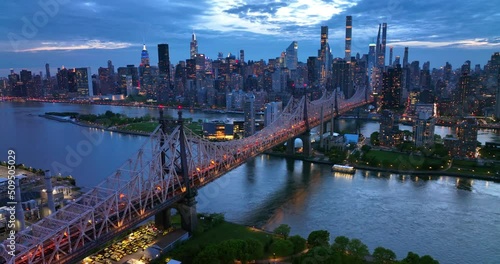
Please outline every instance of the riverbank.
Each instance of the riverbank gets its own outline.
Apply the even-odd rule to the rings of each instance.
[[[79,126],[93,128],[97,129],[101,129],[105,131],[115,132],[118,133],[134,135],[139,136],[149,136],[152,134],[150,133],[135,131],[131,131],[114,128],[110,128],[102,126],[88,124],[81,122],[76,121],[76,120],[65,117],[44,114],[38,116],[41,117],[51,120],[55,120],[55,121],[71,123]]]
[[[474,179],[483,180],[487,181],[500,182],[500,177],[496,176],[487,176],[474,174],[451,172],[444,170],[435,171],[419,170],[408,170],[392,169],[376,167],[354,164],[350,165],[357,169],[381,172],[400,174],[415,176],[439,176],[456,177]],[[331,162],[324,158],[308,158],[298,155],[292,155],[281,153],[268,151],[263,153],[273,156],[289,158],[315,163],[329,165],[335,165]]]

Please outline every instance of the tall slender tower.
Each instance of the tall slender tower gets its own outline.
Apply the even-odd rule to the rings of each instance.
[[[379,59],[381,52],[381,45],[380,41],[381,29],[381,24],[379,24],[378,32],[377,37],[376,48],[375,52],[376,62],[375,64],[378,68],[380,65],[380,59]]]
[[[196,36],[194,32],[192,34],[192,39],[190,43],[190,58],[193,59],[197,56],[195,55],[198,54],[198,46]]]
[[[387,23],[383,23],[382,26],[382,38],[381,51],[383,60],[382,61],[382,66],[385,66],[385,60],[386,50],[386,46],[387,28]]]
[[[150,65],[149,56],[148,52],[146,48],[146,46],[144,43],[143,48],[143,49],[141,53],[141,66],[143,66]]]
[[[346,16],[346,27],[345,46],[345,60],[349,63],[351,59],[351,48],[352,30],[352,16]]]
[[[393,48],[394,47],[390,46],[390,50],[389,61],[389,65],[391,65],[392,67],[393,63],[393,59],[392,61],[393,55]]]
[[[330,48],[328,42],[328,26],[323,26],[322,25],[321,30],[320,50],[318,50],[319,72],[319,76],[320,84],[323,85],[325,84],[328,76],[331,69],[331,55]]]
[[[46,79],[49,80],[51,79],[50,71],[50,67],[48,63],[45,64],[46,74]]]
[[[408,49],[410,48],[406,47],[405,47],[404,51],[403,64],[403,68],[406,68],[408,65]]]

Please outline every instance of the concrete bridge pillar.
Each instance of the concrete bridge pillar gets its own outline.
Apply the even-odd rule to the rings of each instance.
[[[290,138],[292,139],[288,139],[286,143],[286,154],[289,155],[293,155],[295,152],[295,145],[294,147],[295,142],[295,138]]]
[[[311,142],[311,138],[310,131],[306,131],[305,133],[300,136],[301,139],[303,143],[303,156],[306,157],[310,157],[312,154]]]
[[[171,228],[171,209],[169,208],[166,209],[160,212],[155,215],[155,226],[160,229],[164,230],[169,228],[170,226]]]
[[[177,204],[177,209],[181,217],[181,225],[184,230],[189,232],[192,235],[195,230],[196,230],[198,223],[196,205],[196,201],[195,196],[190,196],[192,197],[187,197],[182,201]]]

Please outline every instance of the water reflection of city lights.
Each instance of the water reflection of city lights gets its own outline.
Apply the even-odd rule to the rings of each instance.
[[[335,172],[333,173],[335,178],[341,178],[345,179],[352,180],[354,175],[352,174],[345,173],[339,172]]]

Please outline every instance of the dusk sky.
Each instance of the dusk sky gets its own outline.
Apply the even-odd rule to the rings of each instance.
[[[466,60],[471,60],[473,64],[485,64],[494,52],[500,50],[500,11],[498,1],[484,0],[471,1],[467,0],[446,1],[426,0],[396,0],[382,1],[360,0],[349,1],[341,0],[246,1],[242,0],[207,0],[189,1],[155,0],[85,1],[51,0],[25,1],[1,1],[0,38],[0,76],[5,77],[11,67],[18,73],[23,67],[38,72],[48,62],[54,72],[57,67],[92,67],[92,73],[97,73],[97,67],[106,66],[108,60],[112,60],[116,68],[130,64],[138,66],[143,42],[148,46],[152,66],[158,64],[156,44],[169,43],[171,63],[175,64],[189,57],[189,44],[193,30],[197,36],[200,53],[215,59],[218,52],[238,54],[240,49],[245,50],[245,60],[275,59],[294,39],[299,45],[299,60],[305,62],[308,56],[316,56],[320,43],[320,26],[325,25],[329,26],[329,41],[334,57],[344,57],[345,15],[353,15],[353,28],[352,55],[368,53],[368,44],[375,41],[379,23],[388,22],[387,46],[394,46],[394,56],[403,54],[403,48],[409,45],[409,60],[431,61],[431,68],[440,67],[448,60],[456,69]],[[42,3],[50,3],[50,8],[43,7]]]

